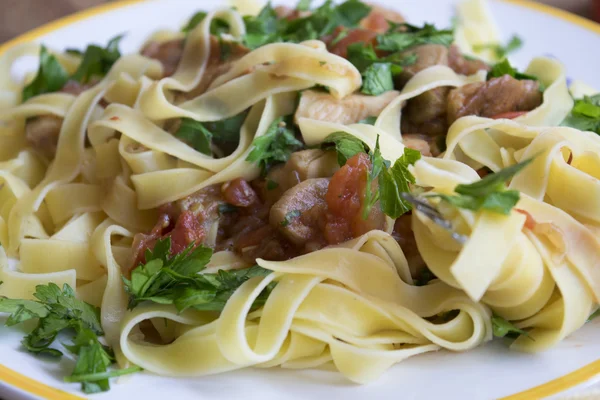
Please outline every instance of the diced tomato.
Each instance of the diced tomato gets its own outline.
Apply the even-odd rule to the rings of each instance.
[[[223,196],[225,201],[237,207],[247,207],[257,202],[258,198],[257,194],[246,180],[239,178],[224,185],[222,190]]]
[[[381,229],[385,221],[385,217],[377,205],[371,208],[370,213],[366,219],[363,218],[363,212],[367,182],[367,175],[371,167],[368,156],[364,153],[359,153],[348,160],[346,164],[332,176],[326,196],[328,208],[327,220],[324,233],[326,240],[331,244],[339,243],[361,235],[373,229]],[[379,188],[376,180],[369,189],[374,192]]]
[[[200,244],[205,237],[205,233],[199,220],[192,212],[184,211],[178,218],[174,228],[169,234],[171,238],[171,254],[174,255],[180,253],[191,243]]]
[[[176,255],[183,251],[186,247],[192,243],[199,245],[205,237],[205,233],[199,218],[189,211],[185,211],[179,215],[173,227],[171,216],[170,218],[168,214],[162,214],[150,234],[138,234],[134,239],[134,243],[132,247],[133,261],[130,266],[130,270],[145,262],[145,251],[148,249],[153,249],[158,239],[171,237],[171,246],[170,255]]]

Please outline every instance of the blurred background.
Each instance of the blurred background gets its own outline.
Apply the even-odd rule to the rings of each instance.
[[[117,0],[0,0],[2,4],[2,22],[0,25],[0,43],[1,43],[29,30],[48,22],[80,10],[111,1],[119,1]],[[574,13],[593,19],[600,21],[600,0],[539,0],[537,1],[568,10]]]

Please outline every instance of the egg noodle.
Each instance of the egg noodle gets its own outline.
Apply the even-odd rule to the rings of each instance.
[[[172,76],[164,77],[161,62],[136,54],[121,56],[102,80],[78,96],[67,93],[45,93],[21,102],[22,85],[10,79],[12,65],[22,56],[38,54],[40,45],[30,43],[10,49],[0,60],[0,296],[30,300],[38,285],[52,283],[74,287],[77,297],[101,308],[101,325],[121,367],[137,365],[150,372],[170,376],[203,376],[249,367],[317,368],[331,362],[346,378],[358,383],[372,382],[393,365],[414,355],[441,350],[468,351],[493,339],[492,316],[497,315],[528,332],[512,342],[511,347],[528,353],[546,350],[583,326],[600,301],[600,139],[597,134],[559,126],[574,106],[562,64],[551,58],[535,58],[525,72],[546,86],[540,107],[513,120],[466,116],[451,124],[446,139],[446,151],[439,157],[423,157],[410,168],[418,186],[429,189],[428,194],[452,194],[456,186],[480,180],[477,170],[486,167],[494,173],[533,157],[531,165],[515,176],[508,188],[521,192],[519,203],[506,215],[483,209],[474,211],[431,200],[466,240],[462,244],[420,211],[412,211],[412,227],[420,255],[437,279],[416,287],[403,250],[388,229],[371,231],[348,241],[282,261],[255,260],[272,274],[249,279],[235,290],[220,313],[190,309],[179,314],[174,306],[147,302],[129,311],[121,274],[129,268],[133,236],[153,229],[161,205],[182,199],[207,187],[241,178],[249,181],[260,177],[260,166],[247,160],[254,140],[266,134],[273,120],[294,113],[298,91],[325,85],[334,99],[342,99],[361,88],[362,75],[350,61],[329,52],[323,42],[274,43],[256,48],[238,60],[200,95],[176,102],[173,95],[191,92],[201,82],[211,55],[210,28],[215,18],[228,22],[232,41],[245,35],[243,16],[231,8],[211,12],[188,34],[180,63]],[[332,132],[345,132],[374,149],[378,139],[383,157],[393,163],[403,155],[404,147],[400,121],[407,101],[433,89],[486,81],[484,72],[465,77],[444,66],[433,66],[415,74],[373,123],[345,125],[308,118],[297,119],[302,138],[306,146],[319,146]],[[185,117],[202,122],[218,121],[247,111],[235,150],[220,159],[199,152],[168,132],[164,120]],[[45,163],[25,141],[25,121],[44,114],[63,119],[54,160]],[[484,6],[478,1],[469,1],[459,11],[467,23],[459,24],[458,43],[470,54],[481,27],[467,21]],[[252,266],[231,250],[215,252],[205,273]],[[153,324],[164,344],[151,343],[139,328],[145,323]],[[254,309],[253,302],[270,283],[277,282],[262,308]],[[78,59],[68,54],[56,56],[67,71],[76,70]],[[487,36],[496,41],[495,28],[487,26]],[[442,321],[433,318],[451,313],[451,317]]]

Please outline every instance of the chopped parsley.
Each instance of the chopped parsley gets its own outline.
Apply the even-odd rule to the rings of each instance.
[[[297,210],[292,210],[285,215],[284,220],[281,221],[280,224],[282,227],[286,227],[290,224],[301,215],[301,211]]]
[[[55,57],[48,52],[45,46],[41,46],[40,53],[40,63],[37,74],[33,81],[23,89],[22,96],[22,101],[24,102],[33,97],[41,94],[55,92],[59,90],[65,85],[69,78],[67,73]]]
[[[493,335],[496,337],[508,337],[515,338],[521,335],[525,335],[528,336],[528,332],[525,331],[516,327],[509,321],[499,316],[494,314],[492,317],[492,321]]]
[[[37,285],[34,297],[38,300],[22,300],[0,297],[0,312],[11,313],[5,324],[10,326],[33,319],[38,319],[37,326],[23,339],[22,344],[28,351],[38,354],[45,354],[56,357],[61,357],[64,353],[51,346],[60,332],[74,332],[73,344],[64,344],[65,348],[77,356],[77,360],[71,376],[64,377],[66,382],[80,382],[82,386],[82,391],[88,394],[106,391],[110,389],[109,378],[141,371],[140,367],[133,367],[122,370],[115,370],[109,371],[109,367],[115,362],[114,356],[110,348],[104,346],[98,339],[104,334],[100,321],[100,312],[98,308],[76,298],[74,290],[66,283],[61,290],[54,282],[46,285]]]
[[[392,63],[374,63],[367,68],[362,74],[363,80],[361,92],[365,94],[376,96],[394,89]],[[398,67],[400,72],[402,67]]]
[[[280,42],[299,42],[321,38],[332,33],[338,27],[355,28],[361,20],[369,14],[370,7],[358,0],[348,0],[338,5],[334,4],[332,0],[327,0],[319,7],[313,10],[310,15],[290,21],[284,18],[280,20],[269,2],[257,16],[245,16],[246,34],[243,41],[246,46],[252,49],[271,43]],[[309,11],[310,1],[301,1],[297,8],[302,11]]]
[[[504,46],[500,44],[482,44],[474,46],[473,49],[476,53],[485,50],[492,50],[494,53],[497,59],[504,59],[509,54],[514,52],[518,50],[523,46],[523,42],[521,38],[517,35],[513,35],[507,44]]]
[[[348,159],[360,153],[368,153],[371,165],[368,175],[363,210],[363,218],[367,219],[373,206],[379,201],[382,212],[392,218],[397,218],[408,211],[412,209],[410,202],[404,199],[400,194],[410,192],[410,184],[415,182],[415,178],[408,170],[408,166],[413,164],[420,159],[421,155],[419,151],[405,147],[403,155],[390,167],[391,163],[381,155],[378,136],[375,147],[372,151],[368,151],[368,147],[359,139],[349,134],[342,132],[335,132],[326,137],[323,142],[322,147],[327,148],[333,145],[337,153],[339,166],[345,165]],[[376,191],[371,190],[376,179],[380,188]]]
[[[537,77],[523,73],[519,72],[516,68],[514,68],[506,58],[500,62],[492,66],[491,70],[487,73],[487,80],[508,75],[518,80],[531,80],[538,81]],[[541,81],[540,84],[541,87]]]
[[[76,71],[70,79],[77,81],[83,84],[90,82],[94,79],[103,77],[107,74],[114,64],[121,56],[119,49],[119,44],[124,35],[120,35],[111,39],[105,48],[103,48],[97,45],[89,45],[83,53],[81,63]]]
[[[446,46],[450,46],[454,40],[454,32],[450,29],[440,30],[431,24],[425,24],[422,28],[406,23],[400,24],[393,24],[388,32],[377,37],[377,49],[385,51],[396,52],[402,52],[414,47],[429,44],[438,44]]]
[[[212,155],[211,144],[212,136],[212,132],[205,128],[202,123],[189,118],[182,118],[180,127],[174,135],[178,138],[185,142],[199,152],[209,156]]]
[[[361,73],[363,78],[362,93],[373,95],[377,95],[394,89],[393,77],[402,72],[402,66],[413,64],[416,60],[416,55],[403,56],[397,53],[384,57],[379,57],[371,44],[366,45],[363,43],[353,43],[347,47],[347,58]]]
[[[229,203],[221,203],[223,204],[219,204],[218,208],[219,214],[224,215],[222,214],[234,213],[239,211],[239,208]]]
[[[408,166],[413,164],[420,159],[421,155],[418,151],[405,147],[403,155],[390,167],[390,162],[382,157],[379,147],[379,137],[376,143],[375,149],[369,153],[369,156],[372,167],[367,176],[367,181],[363,214],[364,219],[368,218],[372,207],[379,201],[380,207],[383,213],[395,219],[412,209],[411,204],[402,197],[402,193],[410,193],[409,183],[415,183],[415,178],[408,170]],[[376,178],[378,181],[379,190],[374,193],[370,189]]]
[[[520,193],[515,190],[507,190],[505,183],[530,164],[533,159],[529,159],[501,170],[496,173],[490,174],[480,180],[470,184],[463,184],[457,185],[454,191],[458,195],[450,195],[438,194],[430,197],[438,197],[456,207],[474,211],[485,210],[502,214],[508,215],[520,199]]]
[[[345,165],[348,159],[359,153],[367,152],[367,148],[361,140],[352,135],[342,132],[334,132],[326,137],[323,142],[322,147],[327,148],[333,145],[337,153],[338,164],[341,166]]]
[[[297,5],[296,8],[298,11],[306,11],[310,10],[310,6],[312,2],[312,0],[300,0]]]
[[[171,255],[171,238],[158,240],[153,250],[146,250],[145,257],[145,264],[137,266],[131,273],[131,279],[123,278],[125,289],[129,296],[129,309],[133,309],[142,302],[148,301],[160,304],[173,304],[179,312],[192,308],[198,310],[221,311],[230,297],[241,284],[252,277],[268,275],[271,271],[255,266],[250,268],[228,271],[220,270],[216,273],[210,273],[200,274],[206,267],[212,256],[212,249],[202,246],[194,247],[193,243],[177,255]],[[254,306],[263,305],[271,289],[266,289],[255,301]]]
[[[382,171],[387,169],[391,163],[387,160],[385,160],[381,154],[379,144],[379,135],[376,141],[376,145],[374,150],[369,152],[369,159],[371,167],[367,174],[367,180],[364,203],[363,214],[363,219],[367,219],[373,206],[376,204],[380,196],[380,190],[377,190],[374,194],[372,189],[373,183],[378,178]]]
[[[266,185],[266,189],[270,191],[278,188],[279,186],[279,184],[275,181],[268,179]]]
[[[412,209],[412,205],[401,196],[402,193],[410,193],[410,188],[409,184],[415,184],[415,179],[408,169],[408,165],[412,165],[422,157],[419,151],[405,147],[404,153],[394,164],[391,168],[383,170],[379,178],[380,196],[380,205],[383,212],[387,215],[394,219],[399,217]]]
[[[83,84],[89,83],[95,79],[101,78],[106,75],[113,65],[121,56],[118,46],[123,35],[119,35],[109,41],[105,49],[96,45],[89,45],[84,52],[72,49],[67,50],[67,52],[74,55],[81,56],[81,61],[77,69],[73,75],[69,76],[65,69],[61,65],[55,56],[51,55],[47,50],[45,46],[41,46],[40,53],[40,63],[37,74],[31,83],[24,87],[22,93],[22,102],[41,94],[55,92],[61,90],[69,80],[73,80]]]
[[[303,143],[296,138],[291,115],[278,118],[272,122],[264,135],[254,139],[252,145],[252,150],[245,160],[259,165],[264,176],[272,166],[281,163],[287,162],[292,153],[301,149],[304,147]]]
[[[358,122],[362,124],[375,125],[376,122],[378,117],[374,116],[370,116],[364,119]]]
[[[180,126],[174,136],[185,142],[196,150],[207,155],[212,155],[211,143],[213,142],[230,144],[239,142],[240,132],[242,126],[248,113],[245,111],[237,115],[223,120],[210,122],[201,122],[186,118],[182,118]]]
[[[210,32],[213,35],[219,36],[224,33],[229,33],[230,29],[229,24],[224,20],[217,18],[215,18],[211,21]],[[192,16],[188,22],[181,30],[184,33],[189,34],[193,30],[203,21],[207,14],[206,12],[201,11],[196,13]]]
[[[586,96],[582,99],[577,99],[570,113],[561,124],[561,125],[575,128],[584,131],[591,131],[600,134],[600,94],[592,96]]]

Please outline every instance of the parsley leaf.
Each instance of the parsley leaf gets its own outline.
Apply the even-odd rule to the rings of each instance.
[[[493,51],[498,59],[506,58],[507,55],[518,50],[523,46],[523,42],[521,38],[517,35],[513,35],[505,47],[500,44],[482,44],[474,46],[473,49],[474,51],[478,52],[489,49]]]
[[[206,129],[202,123],[189,118],[182,118],[180,127],[174,135],[178,138],[187,143],[192,147],[199,152],[210,156],[212,153],[211,147],[212,133],[207,129]]]
[[[482,209],[502,214],[508,215],[520,199],[520,192],[513,190],[506,190],[505,183],[530,164],[533,159],[529,159],[522,162],[501,170],[496,173],[487,175],[482,179],[470,184],[461,184],[456,186],[455,191],[458,195],[454,196],[448,195],[434,195],[430,197],[438,197],[456,207],[477,211]]]
[[[10,313],[10,315],[6,322],[6,326],[11,326],[35,318],[43,318],[47,316],[49,312],[46,306],[36,301],[30,300],[25,300],[11,299],[0,297],[0,312]]]
[[[375,96],[394,89],[394,84],[392,74],[392,64],[388,63],[374,63],[367,68],[362,75],[363,79],[363,83],[361,89],[362,93]]]
[[[359,121],[358,123],[371,125],[375,125],[376,122],[378,117],[376,116],[370,116],[364,119]]]
[[[230,213],[234,213],[239,211],[239,208],[229,203],[223,203],[218,206],[218,208],[219,214],[223,215],[224,214]]]
[[[389,161],[385,160],[381,154],[379,144],[379,136],[377,136],[375,149],[369,153],[369,157],[371,165],[371,169],[367,172],[367,180],[362,219],[367,219],[373,206],[376,204],[380,196],[379,189],[373,193],[373,184],[383,169],[389,167]]]
[[[529,334],[525,331],[516,327],[510,322],[499,316],[493,314],[492,319],[493,335],[496,337],[507,337],[505,336],[513,337],[521,335],[527,335]]]
[[[92,79],[102,77],[106,75],[113,65],[121,56],[120,52],[118,48],[120,41],[123,37],[122,34],[111,39],[105,48],[95,45],[89,45],[83,54],[81,63],[76,71],[70,78],[81,83],[89,83]]]
[[[302,11],[306,11],[310,10],[310,6],[312,2],[312,0],[300,0],[297,5],[296,8],[296,10]]]
[[[428,44],[440,44],[446,46],[450,46],[454,40],[454,34],[451,29],[439,30],[432,24],[426,24],[422,27],[419,27],[405,23],[393,25],[390,31],[377,37],[378,44],[377,49],[385,51],[396,52],[401,52],[417,46]]]
[[[75,332],[75,337],[72,344],[63,346],[78,356],[72,375],[65,378],[66,382],[81,382],[83,391],[87,394],[110,390],[108,378],[114,376],[141,371],[140,367],[133,367],[126,370],[108,371],[114,360],[111,350],[100,343],[98,336],[104,335],[100,322],[100,312],[98,308],[75,298],[75,291],[66,283],[61,290],[57,285],[51,283],[47,285],[37,285],[34,295],[38,300],[19,300],[0,297],[0,312],[7,312],[11,313],[7,321],[8,326],[34,318],[38,318],[38,324],[23,340],[23,346],[31,352],[38,354],[46,354],[57,357],[62,356],[62,352],[50,347],[59,333],[65,330]],[[101,374],[100,379],[94,374]]]
[[[181,30],[181,32],[188,34],[193,30],[203,21],[207,14],[206,12],[201,11],[196,13],[192,16],[188,22]],[[223,33],[228,33],[230,30],[229,24],[224,20],[218,18],[214,18],[211,22],[210,33],[214,35],[219,36]]]
[[[292,153],[304,147],[303,143],[296,138],[292,122],[292,116],[288,116],[278,118],[272,122],[264,135],[254,139],[251,151],[245,160],[257,164],[261,167],[264,176],[273,165],[287,161]]]
[[[537,77],[519,72],[513,67],[507,59],[505,59],[500,62],[492,66],[491,70],[488,72],[487,79],[488,80],[506,75],[508,75],[516,79],[521,80],[531,80],[538,81]]]
[[[22,94],[22,101],[24,102],[33,97],[41,94],[55,92],[59,90],[65,85],[69,78],[67,73],[58,61],[55,56],[49,54],[45,46],[41,46],[40,53],[40,63],[37,74],[33,81],[31,83],[24,87]]]
[[[279,19],[269,2],[257,16],[245,16],[246,34],[243,40],[244,44],[251,49],[275,42],[301,42],[307,40],[317,39],[330,34],[338,27],[352,28],[357,26],[360,21],[369,14],[371,8],[359,0],[348,0],[338,5],[334,4],[332,0],[327,0],[319,7],[312,11],[310,15],[290,21],[286,19]],[[308,11],[310,1],[301,1],[297,8],[302,11]]]
[[[590,322],[591,321],[599,316],[600,316],[600,308],[599,308],[591,314],[588,318],[586,322]]]
[[[264,45],[280,40],[281,31],[287,23],[284,19],[278,21],[277,14],[269,2],[263,8],[257,16],[244,16],[244,20],[246,28],[246,34],[243,39],[244,45],[250,49],[255,49]]]
[[[581,130],[594,132],[600,135],[600,94],[592,96],[586,96],[582,99],[577,99],[569,115],[564,120],[561,125],[575,128]]]
[[[380,195],[379,199],[381,208],[384,213],[394,219],[411,210],[412,206],[409,202],[402,198],[401,193],[410,193],[409,183],[415,184],[415,179],[408,169],[408,166],[413,164],[421,158],[421,154],[419,151],[405,147],[404,153],[394,164],[391,168],[383,170],[379,178]]]
[[[220,145],[225,145],[222,147],[231,147],[231,145],[239,143],[240,131],[247,115],[246,110],[244,112],[223,120],[210,122],[201,122],[186,118],[182,118],[180,126],[173,136],[177,137],[188,144],[196,150],[207,155],[212,155],[212,149],[211,144],[213,141]]]
[[[344,132],[334,132],[326,137],[323,142],[322,147],[325,148],[329,147],[333,144],[337,153],[338,164],[341,166],[345,165],[348,159],[359,153],[367,152],[367,149],[364,143],[359,139],[351,135]]]
[[[280,225],[284,227],[289,225],[291,223],[301,215],[301,212],[298,210],[292,210],[285,215],[284,220],[280,221]]]
[[[242,283],[254,276],[264,276],[271,272],[258,266],[241,270],[229,271],[219,271],[215,274],[198,274],[206,267],[212,255],[212,249],[201,246],[193,248],[193,243],[182,252],[174,256],[170,254],[171,242],[170,238],[158,240],[153,250],[146,250],[146,263],[135,268],[131,274],[131,279],[123,278],[125,289],[129,296],[129,308],[132,309],[144,301],[149,301],[161,304],[173,304],[180,313],[189,308],[201,310],[221,311],[228,299]]]

